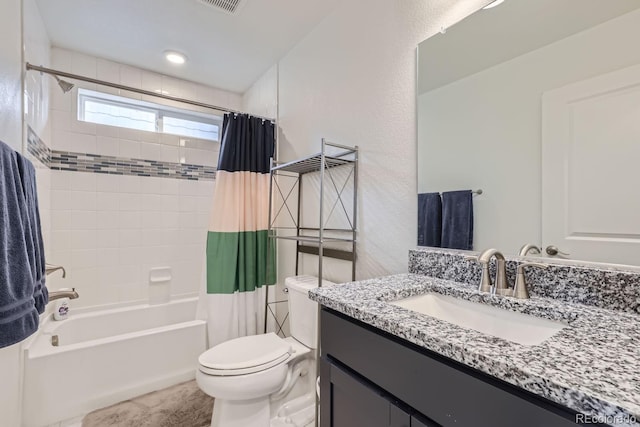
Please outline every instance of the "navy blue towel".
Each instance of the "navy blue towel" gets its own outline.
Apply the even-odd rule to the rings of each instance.
[[[42,250],[42,241],[35,188],[35,172],[33,165],[5,144],[0,141],[0,348],[8,346],[21,341],[36,331],[38,327],[39,315],[43,311],[48,299],[47,289],[44,285],[44,254]]]
[[[454,249],[473,250],[473,211],[472,190],[442,192],[443,215],[442,238],[442,247]]]
[[[39,313],[43,313],[48,302],[48,291],[45,285],[46,282],[44,244],[42,236],[36,180],[36,171],[32,163],[21,155],[17,154],[17,158],[22,180],[23,188],[27,210],[27,220],[29,226],[25,236],[27,241],[27,245],[32,273],[34,280],[34,297],[36,309]]]
[[[442,201],[439,193],[422,193],[418,195],[418,246],[441,247],[442,227]]]

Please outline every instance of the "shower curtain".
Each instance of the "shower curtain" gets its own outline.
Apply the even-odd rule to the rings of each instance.
[[[213,207],[207,240],[206,259],[206,312],[210,347],[233,338],[262,333],[264,326],[265,285],[275,284],[275,245],[268,241],[269,183],[270,159],[273,155],[275,142],[274,123],[244,114],[227,114],[224,118],[222,137],[213,201]],[[268,259],[268,244],[273,245]]]

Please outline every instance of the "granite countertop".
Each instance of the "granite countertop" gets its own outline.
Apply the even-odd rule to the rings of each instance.
[[[640,331],[638,315],[620,312],[547,298],[535,297],[525,300],[480,293],[471,285],[414,274],[401,274],[385,277],[310,290],[310,298],[327,307],[413,343],[582,413],[615,420],[615,425],[640,426],[640,386]],[[549,319],[566,322],[568,326],[549,339],[538,345],[528,346],[515,343],[468,329],[393,305],[388,302],[427,292],[434,292]]]

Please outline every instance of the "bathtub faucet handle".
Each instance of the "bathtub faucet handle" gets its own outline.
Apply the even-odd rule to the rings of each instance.
[[[66,271],[64,267],[63,266],[59,266],[48,264],[46,264],[45,269],[45,273],[47,276],[55,272],[56,271],[61,270],[62,272],[62,278],[66,278]]]

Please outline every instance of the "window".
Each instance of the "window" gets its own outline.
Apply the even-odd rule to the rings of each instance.
[[[127,106],[113,102],[91,98],[87,98],[83,104],[84,121],[106,125],[122,127],[146,131],[157,132],[156,125],[158,114],[154,111],[148,110],[141,108]]]
[[[203,139],[218,141],[219,139],[219,125],[204,122],[200,120],[195,120],[191,117],[187,118],[182,118],[165,115],[162,119],[162,130],[164,133],[187,136]]]
[[[219,136],[222,118],[218,116],[169,107],[159,104],[142,101],[79,88],[78,95],[78,120],[104,125],[114,126],[138,130],[170,134],[213,141],[219,141]]]

